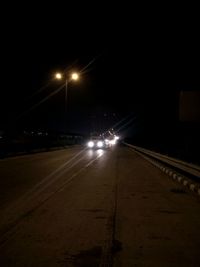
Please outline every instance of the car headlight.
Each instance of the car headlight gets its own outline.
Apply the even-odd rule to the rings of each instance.
[[[89,141],[88,143],[88,147],[92,148],[94,146],[94,142],[93,141]]]
[[[98,141],[97,143],[97,147],[101,148],[102,146],[103,148],[103,142],[102,141]]]

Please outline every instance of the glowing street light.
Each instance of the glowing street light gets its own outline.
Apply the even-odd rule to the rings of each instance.
[[[55,77],[56,79],[61,80],[63,78],[62,74],[57,72],[55,75]]]
[[[73,72],[70,76],[70,79],[67,79],[66,77],[66,81],[67,83],[72,80],[75,81],[77,81],[80,77],[80,76],[77,72]],[[62,73],[58,72],[56,73],[55,74],[55,79],[59,80],[63,79],[64,75]]]
[[[55,79],[60,80],[65,79],[65,111],[66,113],[66,109],[67,97],[68,85],[70,81],[77,81],[79,78],[79,74],[76,72],[71,73],[71,74],[68,79],[67,75],[63,75],[62,73],[58,72],[56,73],[55,74]]]
[[[71,79],[76,81],[77,80],[79,79],[79,74],[75,72],[73,74],[72,72]]]

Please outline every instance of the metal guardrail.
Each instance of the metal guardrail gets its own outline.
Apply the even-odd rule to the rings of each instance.
[[[174,158],[155,152],[149,150],[136,146],[129,144],[124,142],[125,145],[130,147],[137,151],[160,161],[183,171],[200,179],[200,166],[196,165]]]

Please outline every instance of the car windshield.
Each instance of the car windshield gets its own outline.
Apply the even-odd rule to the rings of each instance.
[[[94,140],[103,140],[101,137],[97,136],[93,136],[89,139]]]

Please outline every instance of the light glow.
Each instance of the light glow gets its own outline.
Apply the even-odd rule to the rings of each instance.
[[[78,73],[72,73],[71,77],[73,81],[74,80],[78,80],[79,78],[79,77]]]
[[[62,74],[60,73],[56,73],[55,76],[55,78],[59,80],[62,79]]]
[[[99,148],[103,147],[103,142],[102,141],[98,141],[97,144],[97,145]]]
[[[92,148],[93,146],[94,148],[94,142],[93,141],[89,141],[88,143],[88,147]]]

